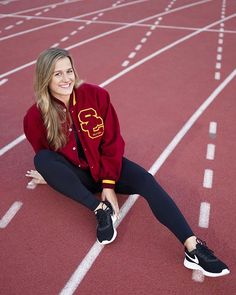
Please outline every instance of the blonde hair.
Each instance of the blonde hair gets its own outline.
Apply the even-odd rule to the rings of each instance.
[[[49,84],[51,80],[55,67],[56,62],[60,59],[67,57],[69,58],[75,75],[75,86],[73,87],[78,87],[82,82],[79,78],[74,67],[73,59],[72,58],[67,50],[58,48],[51,48],[42,52],[37,59],[34,86],[35,93],[37,106],[38,106],[42,114],[43,119],[47,132],[47,139],[50,146],[57,150],[64,146],[67,141],[67,137],[62,125],[67,122],[66,114],[63,110],[60,105],[53,100],[50,95]]]

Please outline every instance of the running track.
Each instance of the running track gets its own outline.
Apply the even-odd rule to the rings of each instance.
[[[236,289],[235,270],[236,254],[235,219],[236,202],[235,175],[235,159],[236,139],[235,131],[236,43],[236,5],[234,0],[166,0],[104,0],[72,1],[24,0],[0,0],[0,38],[1,64],[0,85],[1,105],[0,128],[1,181],[0,192],[0,291],[1,295],[124,294],[233,294]],[[230,267],[231,275],[216,279],[205,278],[183,267],[183,249],[176,239],[155,220],[145,202],[136,196],[118,196],[122,210],[122,219],[118,228],[118,239],[112,244],[101,249],[95,241],[95,218],[85,208],[53,191],[47,186],[39,186],[32,190],[26,189],[28,179],[24,176],[26,171],[33,168],[33,151],[24,138],[22,127],[22,119],[26,110],[34,102],[32,86],[35,60],[40,52],[51,46],[59,46],[69,49],[74,57],[81,77],[91,83],[99,84],[108,90],[119,117],[123,136],[126,141],[126,156],[139,163],[154,174],[163,187],[169,192],[183,212],[197,235],[206,241]]]

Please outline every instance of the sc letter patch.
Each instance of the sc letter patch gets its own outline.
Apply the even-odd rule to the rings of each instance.
[[[80,123],[81,129],[88,134],[89,137],[93,139],[99,137],[103,135],[104,131],[104,123],[102,118],[101,117],[97,115],[97,111],[96,110],[92,108],[88,108],[88,109],[81,110],[78,115],[78,116]]]

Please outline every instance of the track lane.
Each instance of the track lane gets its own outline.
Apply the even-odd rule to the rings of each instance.
[[[29,255],[24,255],[23,260],[25,261],[31,257],[33,262],[38,266],[38,269],[34,269],[28,266],[26,273],[27,274],[23,273],[21,277],[19,277],[19,283],[27,277],[33,277],[32,283],[28,281],[28,286],[30,291],[34,287],[35,289],[35,282],[37,279],[39,294],[45,292],[45,288],[46,284],[44,276],[47,274],[48,269],[46,269],[46,260],[47,262],[47,268],[50,267],[53,271],[53,276],[51,283],[48,289],[55,290],[55,286],[59,287],[58,281],[62,282],[73,269],[73,265],[77,262],[76,258],[80,259],[78,252],[83,254],[83,250],[78,249],[80,250],[74,254],[75,249],[74,246],[77,242],[81,242],[80,236],[81,237],[80,233],[83,235],[87,234],[85,243],[83,240],[82,249],[89,248],[87,242],[93,241],[94,237],[93,232],[88,233],[89,228],[95,229],[93,225],[91,227],[91,218],[87,221],[86,217],[87,215],[87,211],[82,217],[79,222],[79,227],[78,225],[77,214],[81,214],[81,210],[83,214],[83,209],[80,208],[77,213],[77,208],[69,202],[66,202],[69,200],[61,200],[57,194],[51,193],[49,194],[52,199],[49,203],[47,195],[42,202],[42,188],[40,188],[40,192],[38,189],[34,191],[33,194],[36,198],[34,205],[31,198],[32,192],[27,192],[27,197],[29,193],[29,198],[26,197],[28,207],[26,220],[32,223],[33,217],[32,213],[35,213],[37,217],[39,216],[38,220],[34,221],[32,228],[40,224],[39,232],[41,236],[34,240],[35,234],[32,234],[29,238],[28,233],[24,233],[24,237],[28,242],[27,246],[31,247],[33,253],[29,252]],[[140,87],[140,92],[143,88],[148,89],[153,88],[155,94],[150,96],[154,99],[156,94],[160,92],[157,91],[160,90],[161,94],[165,94],[164,90],[165,83],[161,89],[161,84],[166,82],[167,79],[165,79],[171,71],[167,71],[171,68],[171,64],[168,64],[169,57],[176,60],[176,55],[172,55],[168,53],[163,55],[162,63],[159,59],[157,64],[153,62],[149,62],[145,67],[136,71],[125,76],[118,81],[119,83],[116,82],[110,86],[107,86],[112,93],[112,101],[114,97],[114,104],[118,107],[119,117],[122,116],[123,128],[125,131],[127,127],[128,128],[125,134],[128,140],[128,147],[127,154],[131,155],[138,161],[144,165],[148,168],[151,161],[149,157],[152,154],[151,158],[155,156],[152,152],[160,151],[165,142],[168,142],[168,140],[175,131],[177,126],[169,126],[166,131],[164,127],[161,124],[162,120],[155,122],[159,126],[157,131],[154,135],[156,134],[158,139],[157,144],[155,141],[156,146],[153,146],[153,140],[149,141],[147,137],[151,134],[148,129],[150,129],[150,126],[146,125],[147,129],[143,135],[143,137],[147,142],[145,149],[141,151],[136,148],[140,142],[140,138],[137,133],[135,134],[135,130],[143,130],[143,125],[131,126],[132,122],[138,122],[139,118],[137,115],[140,113],[140,100],[144,97],[145,93],[143,92],[140,93],[136,90],[139,94],[138,95],[134,94],[134,88],[131,92],[129,88],[127,88],[129,93],[125,94],[130,98],[125,104],[125,99],[120,102],[120,87],[124,87],[128,82],[128,85],[132,85],[132,83],[136,85],[135,81],[143,81],[143,87]],[[60,210],[61,207],[59,203],[57,208],[54,201],[59,199],[64,204],[70,204],[63,212],[59,217],[67,219],[69,210],[74,211],[71,214],[72,220],[69,221],[68,231],[70,231],[72,221],[75,226],[73,230],[78,230],[78,237],[72,241],[71,232],[68,233],[68,236],[65,236],[64,229],[64,225],[59,219],[57,214],[56,216],[56,221],[52,224],[48,230],[54,239],[54,241],[58,251],[58,255],[51,252],[51,249],[47,249],[48,236],[45,232],[45,227],[47,227],[47,221],[52,213],[59,214],[54,212],[54,209]],[[1,163],[13,163],[10,167],[6,167],[6,172],[4,171],[3,175],[9,175],[9,170],[22,176],[22,171],[28,168],[31,162],[30,154],[30,150],[25,141],[24,145],[17,147],[17,154],[21,163],[20,171],[19,167],[15,168],[14,162],[15,154],[11,152],[8,154],[10,158],[5,158],[6,162]],[[144,216],[146,216],[147,211],[142,211],[143,204],[139,205],[140,203],[136,205],[139,206],[137,211],[131,211],[135,213],[129,216],[133,218],[130,223],[124,225],[125,229],[123,232],[125,238],[125,233],[131,231],[133,224],[139,225],[137,221],[139,217],[140,219],[140,227],[143,223],[143,229],[148,228],[149,221],[144,221],[144,225],[143,222]],[[169,108],[168,110],[164,103],[164,98],[168,99],[168,97],[171,98],[172,91],[176,94],[176,88],[179,92],[179,85],[174,83],[172,79],[177,79],[173,72],[170,78],[173,82],[168,85],[174,86],[172,90],[164,97],[160,104],[155,102],[156,107],[164,112],[162,119],[165,120],[165,116],[169,117]],[[185,93],[188,108],[192,101],[188,101],[190,95],[193,95],[193,101],[197,97],[196,105],[200,100],[204,98],[203,95],[199,100],[198,95],[202,94],[206,94],[204,89],[194,90],[194,95],[192,92],[191,86],[194,88],[194,82],[186,84],[188,85],[189,96]],[[200,85],[204,85],[203,81],[204,82],[208,82],[212,89],[218,84],[215,82],[210,82],[210,78],[206,75],[211,71],[209,64],[203,67],[203,62],[200,67],[202,66],[206,71],[201,78]],[[66,253],[71,253],[68,262],[68,257],[63,257],[61,266],[67,274],[63,273],[59,273],[56,279],[55,273],[61,269],[54,269],[55,264],[60,265],[58,261],[60,254]],[[150,283],[150,290],[151,294],[158,289],[163,290],[156,286],[156,280],[150,279],[143,283],[141,289],[145,291],[146,283]],[[191,55],[189,54],[190,50],[195,43],[192,43],[187,46],[183,46],[179,52],[179,53],[188,51],[189,56],[189,60],[187,59],[184,67],[180,67],[181,71],[186,67],[187,68]],[[105,264],[111,267],[112,272],[111,272],[117,280],[121,277],[116,277],[116,272],[119,272],[121,264],[113,267],[109,262],[109,260],[105,260]],[[132,246],[131,249],[136,249],[137,242],[136,233],[138,238],[137,227],[134,231],[134,235],[131,242],[129,244]],[[38,243],[43,242],[43,247],[39,250],[39,256],[42,260],[44,262],[40,264],[40,260],[37,256],[36,259],[33,255],[37,248]],[[66,250],[58,243],[62,240],[64,243],[64,237],[72,242]],[[130,271],[132,271],[131,267],[137,266],[137,262],[142,264],[142,260],[137,255],[137,259],[134,258],[134,263],[129,264]],[[17,259],[17,266],[15,270],[16,275],[22,269],[22,265],[19,256]],[[144,72],[144,68],[148,73],[152,73],[150,81],[146,82],[143,78]],[[115,289],[118,293],[121,290],[127,290],[125,284],[128,281],[122,276],[124,279],[124,285],[119,284],[119,288]],[[176,259],[174,254],[170,258],[177,262],[174,268],[178,269],[177,263],[182,271],[182,267],[180,264],[180,258]],[[173,280],[173,284],[170,284],[170,286],[164,289],[170,292],[175,288],[176,281]],[[163,237],[163,241],[172,240],[169,234],[165,233]],[[148,264],[145,269],[150,271],[150,269],[155,272],[156,266],[155,264],[149,268]],[[155,70],[157,67],[161,72],[164,77],[157,76]],[[21,244],[19,250],[26,251],[28,249],[25,245]],[[150,100],[150,106],[148,103],[147,110],[152,114],[151,106],[152,102]],[[24,220],[21,220],[21,224],[19,224],[18,230],[24,228],[22,221],[24,224]],[[10,256],[8,262],[9,267],[13,267],[12,261]],[[45,257],[44,251],[46,251],[46,255],[52,253],[51,257],[49,262],[47,255]],[[143,152],[147,150],[148,153],[147,157],[143,158]],[[9,286],[5,286],[8,291],[12,289],[9,289],[15,287],[11,285],[7,285]],[[126,121],[128,114],[132,114],[132,117],[130,117],[130,122]],[[95,77],[96,80],[95,73],[88,73],[89,77]],[[158,77],[159,84],[153,87],[153,85]],[[164,256],[165,245],[161,243],[162,247],[160,248],[164,251],[162,253]],[[156,232],[155,237],[158,234],[158,244],[159,246],[160,234]],[[101,259],[102,265],[103,263],[102,269],[104,267],[104,255]],[[16,232],[11,231],[12,239],[17,237],[13,234]],[[182,274],[181,278],[186,275],[186,270],[184,269]],[[166,272],[169,270],[169,266],[164,264]],[[10,182],[6,182],[6,187],[10,187]],[[43,208],[46,208],[48,206],[48,212],[44,212]],[[120,234],[121,225],[119,229],[119,235],[123,236],[122,235],[122,229]],[[152,248],[149,253],[154,253],[155,249]],[[103,281],[102,284],[99,280],[99,288],[103,285]],[[180,119],[179,124],[184,117],[184,113],[182,117],[178,119]],[[40,209],[39,212],[35,210],[36,206]],[[25,287],[26,286],[21,286],[23,292]],[[60,233],[58,232],[62,233],[62,236],[56,236]],[[60,231],[58,231],[58,222],[59,224]],[[148,231],[146,231],[147,236],[149,237]],[[10,252],[13,254],[13,247]],[[108,250],[111,256],[113,253]],[[164,182],[166,180],[165,173],[164,178]],[[24,181],[22,178],[22,182],[24,187]],[[81,232],[79,232],[79,229],[81,225]],[[191,81],[191,77],[188,78],[190,79],[186,81]],[[180,59],[179,64],[183,61]],[[150,154],[150,146],[152,151]],[[126,246],[123,250],[127,250]],[[38,270],[40,270],[40,274],[38,274]],[[44,281],[44,285],[40,284]],[[177,52],[175,50],[172,54]],[[118,244],[119,248],[122,246]],[[132,135],[129,134],[130,130]],[[159,142],[162,140],[163,138],[163,142]],[[162,231],[161,227],[159,231]],[[146,255],[145,258],[148,259]],[[87,285],[89,282],[87,280]],[[191,53],[194,55],[194,52]],[[145,116],[142,117],[145,119]],[[123,242],[124,238],[121,241]],[[28,152],[24,153],[28,150]],[[136,150],[138,150],[135,154]],[[22,166],[22,162],[24,163]],[[154,221],[152,224],[154,225]],[[172,248],[172,244],[170,247]],[[124,258],[124,254],[122,257]],[[114,269],[115,273],[113,273]],[[9,235],[10,238],[10,232]]]

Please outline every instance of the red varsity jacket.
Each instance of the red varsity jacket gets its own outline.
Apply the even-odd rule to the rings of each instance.
[[[90,169],[92,175],[95,181],[101,181],[104,187],[114,188],[116,182],[119,178],[122,164],[122,159],[124,152],[124,141],[120,133],[120,129],[118,119],[115,111],[111,103],[108,92],[104,89],[98,86],[92,85],[87,83],[83,83],[71,94],[69,106],[69,110],[66,107],[60,100],[55,99],[63,107],[65,112],[69,111],[74,123],[76,128],[77,133],[86,156],[87,162],[83,158],[79,158],[75,136],[72,128],[69,129],[68,140],[67,144],[56,152],[64,156],[70,161],[82,169]],[[48,149],[53,150],[48,143],[46,135],[46,129],[44,125],[41,113],[35,103],[28,111],[24,118],[24,130],[26,137],[31,144],[36,153],[42,149]]]

